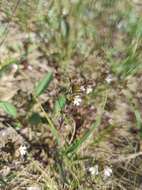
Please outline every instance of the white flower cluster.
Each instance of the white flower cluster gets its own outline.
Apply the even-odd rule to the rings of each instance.
[[[85,92],[86,90],[84,86],[81,86],[80,89],[82,92]]]
[[[87,91],[86,92],[86,94],[88,94],[92,92],[93,90],[92,86],[90,84],[89,87],[88,85],[86,89],[84,86],[79,87],[81,88],[79,89],[83,92]]]
[[[105,179],[109,178],[112,174],[112,170],[109,166],[105,166],[104,171],[104,179]]]
[[[23,158],[27,155],[28,151],[27,153],[27,147],[25,145],[21,145],[19,148],[19,151],[22,159]]]
[[[111,76],[110,74],[105,78],[107,79],[105,79],[108,84],[110,84],[113,80],[112,74]]]
[[[111,167],[107,166],[106,165],[103,171],[103,179],[105,180],[112,176],[112,174],[113,172]],[[92,176],[98,176],[99,174],[99,167],[96,163],[96,165],[89,168],[88,170]]]
[[[74,102],[73,101],[74,105],[79,106],[81,104],[82,100],[80,96],[78,94],[76,97],[75,95]]]
[[[93,90],[91,86],[88,86],[86,90],[86,94],[90,94]]]
[[[82,98],[78,95],[77,94],[74,98],[73,104],[77,106],[79,106],[81,104],[82,100]],[[83,86],[80,87],[81,92],[86,92],[86,94],[90,94],[93,90],[93,89],[90,85],[86,88]]]
[[[91,175],[97,176],[99,173],[99,166],[97,165],[94,166],[89,168],[88,171],[89,171]]]
[[[116,76],[115,78],[112,74],[108,74],[105,80],[108,84],[112,83],[112,82],[116,81]]]

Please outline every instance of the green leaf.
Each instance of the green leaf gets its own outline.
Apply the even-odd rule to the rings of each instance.
[[[15,118],[17,114],[16,108],[10,103],[5,101],[0,101],[0,108],[1,108],[8,114]]]
[[[23,128],[22,127],[22,126],[20,122],[18,122],[14,124],[14,128],[17,129]]]
[[[61,21],[61,26],[60,24],[61,30],[61,34],[65,40],[67,40],[69,35],[69,29],[70,31],[69,24],[65,18],[64,17]]]
[[[55,109],[54,107],[55,113],[59,113],[65,106],[66,102],[66,100],[65,96],[61,96],[56,100],[55,105]]]
[[[134,110],[134,112],[136,119],[136,126],[139,130],[139,135],[142,140],[142,120],[140,112],[138,110]]]
[[[44,76],[43,79],[40,80],[37,85],[35,89],[35,94],[36,96],[40,96],[48,87],[53,78],[52,72],[50,72]]]
[[[37,113],[32,113],[32,114],[29,119],[30,124],[33,125],[37,125],[41,123],[42,121],[42,120],[41,116]]]
[[[138,110],[134,110],[135,115],[136,119],[136,125],[138,129],[141,129],[142,127],[142,119],[139,111]]]

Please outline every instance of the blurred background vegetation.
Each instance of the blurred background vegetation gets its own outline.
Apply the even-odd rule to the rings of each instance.
[[[1,29],[0,34],[2,42],[5,35],[7,35],[8,26],[6,30],[4,25],[8,25],[12,22],[17,24],[20,31],[29,34],[29,41],[33,34],[35,39],[34,46],[39,48],[47,57],[56,61],[61,66],[65,67],[70,64],[70,60],[77,56],[84,60],[95,51],[102,51],[106,59],[106,65],[108,63],[113,72],[123,77],[133,74],[141,67],[140,61],[141,57],[140,53],[141,47],[141,39],[142,31],[141,26],[142,22],[140,8],[141,4],[139,1],[119,0],[88,0],[84,1],[78,0],[53,0],[47,1],[41,0],[1,1],[0,4],[2,14],[4,13],[5,20],[3,24],[1,21]],[[16,46],[16,42],[12,45]]]

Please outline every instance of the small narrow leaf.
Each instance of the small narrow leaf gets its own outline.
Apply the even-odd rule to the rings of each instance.
[[[138,129],[141,129],[142,127],[142,119],[139,111],[138,110],[134,110],[135,115],[136,119],[136,125]]]
[[[0,101],[0,108],[1,108],[8,114],[13,117],[16,117],[17,113],[16,109],[11,103],[4,101]]]
[[[35,94],[36,96],[40,96],[48,87],[53,78],[53,76],[51,72],[50,72],[44,76],[43,79],[40,80],[37,85],[35,89]]]
[[[142,120],[140,112],[138,110],[134,110],[134,112],[136,119],[136,126],[139,130],[139,135],[141,139],[142,137]]]
[[[61,96],[56,100],[55,105],[55,109],[54,107],[55,113],[59,113],[65,106],[66,102],[66,100],[65,96]]]
[[[69,35],[69,24],[65,18],[64,17],[61,21],[60,25],[61,29],[61,34],[66,41]]]

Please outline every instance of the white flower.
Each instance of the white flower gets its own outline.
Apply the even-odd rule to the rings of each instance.
[[[89,168],[88,170],[91,174],[92,175],[97,176],[99,173],[99,166],[97,165],[94,166]]]
[[[85,91],[85,87],[83,86],[81,86],[80,89],[83,93]]]
[[[27,69],[28,67],[28,70],[32,71],[33,69],[31,65],[28,65]]]
[[[17,72],[18,68],[18,65],[16,64],[12,64],[11,68],[12,66],[12,71],[13,73]]]
[[[106,179],[112,175],[112,170],[109,166],[105,166],[104,171],[104,179]]]
[[[65,16],[69,14],[69,11],[67,9],[63,9],[62,14]]]
[[[79,106],[80,105],[82,101],[81,97],[77,95],[76,97],[75,95],[74,101],[74,105]]]
[[[122,21],[118,23],[117,26],[117,27],[119,30],[123,28],[124,24],[124,21]]]
[[[38,186],[30,186],[32,187],[28,187],[27,190],[40,190],[42,189]]]
[[[12,68],[16,70],[18,69],[18,65],[16,64],[12,64]]]
[[[111,74],[110,74],[105,78],[107,79],[105,79],[108,84],[110,84],[113,80],[113,78]]]
[[[25,145],[21,145],[19,149],[20,154],[23,159],[24,155],[25,157],[27,153],[27,147]]]
[[[88,86],[86,90],[86,94],[88,94],[92,92],[93,90],[91,86]]]

